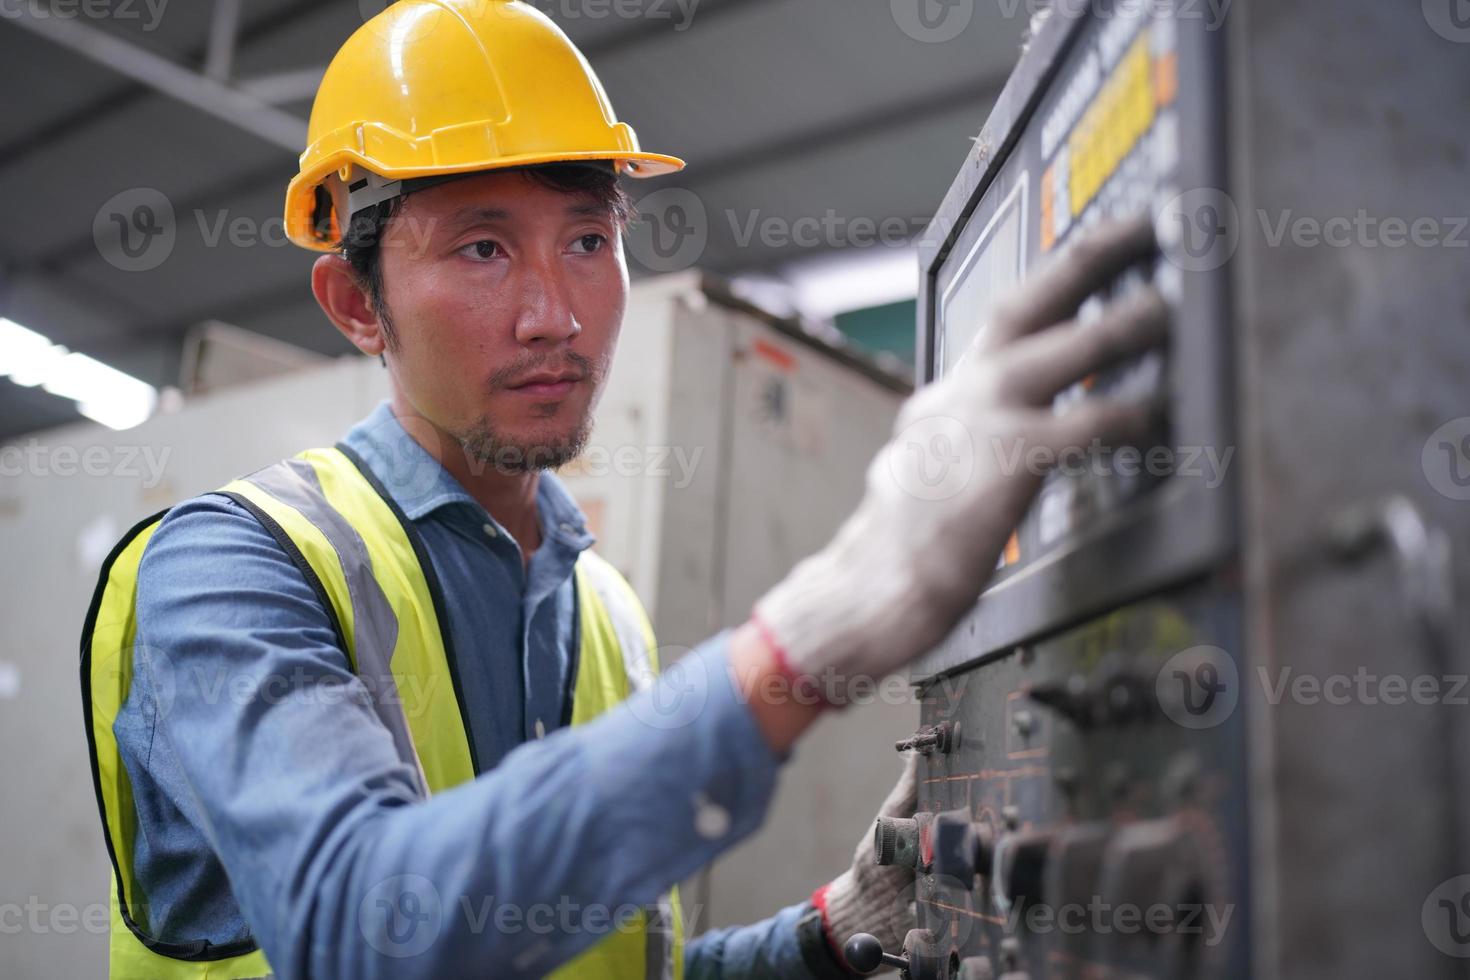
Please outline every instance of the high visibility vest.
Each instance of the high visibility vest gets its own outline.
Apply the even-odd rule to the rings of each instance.
[[[400,755],[415,771],[426,795],[446,790],[475,777],[470,738],[461,714],[443,594],[418,532],[359,457],[340,443],[336,448],[308,450],[225,486],[221,491],[254,514],[293,559],[333,620],[339,643],[372,697],[374,710],[392,734]],[[201,940],[165,942],[146,934],[146,902],[132,865],[138,819],[129,779],[112,728],[127,698],[134,665],[138,568],[145,549],[166,510],[146,519],[128,531],[103,564],[81,642],[81,684],[94,783],[112,870],[110,971],[113,978],[236,980],[269,976],[273,972],[253,938],[220,945]],[[575,566],[580,642],[571,724],[583,724],[652,682],[658,668],[652,628],[632,588],[612,566],[591,551],[583,551]],[[678,980],[682,975],[683,930],[676,891],[672,891],[554,973],[557,978],[626,978],[630,980]]]

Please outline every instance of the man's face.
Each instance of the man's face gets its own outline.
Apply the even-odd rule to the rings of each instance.
[[[612,360],[627,299],[628,277],[615,216],[589,197],[558,192],[521,173],[492,173],[466,178],[412,194],[389,222],[381,240],[383,299],[396,340],[386,357],[396,385],[418,414],[461,443],[472,459],[512,471],[556,467],[577,455],[591,427],[591,415]]]

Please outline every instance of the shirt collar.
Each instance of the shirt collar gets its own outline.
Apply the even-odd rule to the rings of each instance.
[[[348,432],[342,441],[363,459],[408,518],[417,522],[440,508],[456,504],[468,504],[501,532],[506,531],[464,488],[457,479],[410,435],[385,400]],[[537,495],[538,515],[544,537],[553,537],[579,550],[590,546],[596,539],[587,529],[585,516],[561,480],[549,470],[540,472]]]

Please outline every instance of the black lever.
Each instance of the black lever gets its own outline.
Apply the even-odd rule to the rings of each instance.
[[[885,965],[899,968],[901,980],[942,980],[945,972],[940,965],[940,958],[936,940],[932,932],[922,929],[909,930],[900,955],[890,954],[883,951],[879,940],[871,934],[862,933],[852,936],[844,946],[844,956],[849,966],[862,975],[872,974]]]
[[[909,963],[905,957],[884,952],[878,939],[871,934],[860,933],[852,936],[845,944],[843,950],[844,957],[850,967],[861,975],[871,975],[885,965],[907,970]]]

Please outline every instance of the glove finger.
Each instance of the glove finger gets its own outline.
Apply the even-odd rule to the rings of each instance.
[[[1124,446],[1140,446],[1153,440],[1158,433],[1162,404],[1157,401],[1131,401],[1107,398],[1093,398],[1079,402],[1061,416],[1053,416],[1038,423],[1037,437],[1055,459],[1063,458],[1069,453],[1086,453],[1099,446],[1109,450]]]
[[[880,808],[880,816],[909,818],[913,816],[917,806],[918,771],[921,753],[910,751],[905,753],[906,758],[903,772]]]
[[[1145,214],[1123,221],[1101,223],[1066,248],[1048,265],[997,306],[988,329],[982,331],[980,339],[985,349],[999,349],[1020,337],[1073,317],[1085,300],[1129,267],[1152,254],[1157,246],[1152,222]]]
[[[1001,385],[1005,393],[1033,406],[1049,404],[1058,391],[1119,361],[1164,344],[1168,340],[1169,307],[1157,290],[1149,288],[1107,305],[1095,322],[1082,323],[1072,320],[1021,339],[1003,354],[1003,363],[997,367],[1003,377]]]

